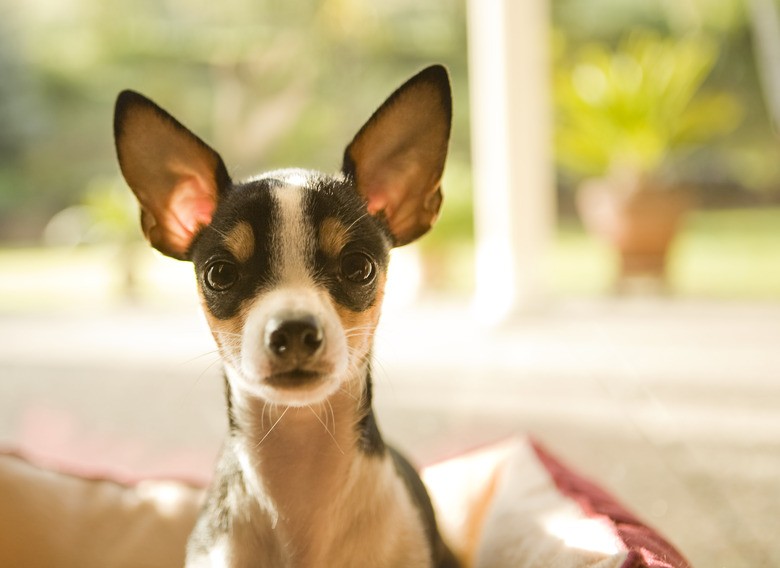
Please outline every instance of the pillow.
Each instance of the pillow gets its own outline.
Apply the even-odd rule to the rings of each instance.
[[[185,545],[200,508],[203,490],[178,481],[166,480],[144,480],[128,485],[110,479],[86,476],[81,469],[78,475],[71,475],[34,465],[18,453],[0,453],[0,566],[32,568],[168,568],[183,566]]]
[[[526,439],[513,439],[443,461],[424,469],[422,475],[434,500],[441,529],[465,565],[480,568],[691,568],[675,549],[626,510],[601,489],[561,464],[537,443]],[[79,568],[170,568],[183,566],[185,541],[196,519],[204,493],[202,488],[174,480],[143,480],[129,484],[87,475],[82,468],[76,476],[37,466],[15,452],[0,453],[0,566]]]
[[[602,489],[562,464],[538,443],[528,439],[514,439],[428,467],[423,473],[437,508],[442,529],[461,557],[477,568],[691,568],[686,560],[663,538],[633,515]]]

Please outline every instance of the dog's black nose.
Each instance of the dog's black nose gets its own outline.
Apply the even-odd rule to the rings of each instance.
[[[265,345],[269,352],[277,358],[289,361],[302,361],[314,355],[323,344],[323,331],[318,319],[309,314],[302,315],[298,314],[282,314],[271,318],[267,323],[265,331]]]

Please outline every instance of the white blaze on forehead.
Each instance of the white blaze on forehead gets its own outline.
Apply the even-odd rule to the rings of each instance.
[[[288,183],[286,179],[284,184],[277,188],[274,194],[278,207],[280,221],[275,230],[273,245],[273,263],[276,268],[276,275],[282,284],[310,284],[312,279],[307,261],[307,257],[314,248],[314,237],[312,227],[306,221],[304,217],[304,195],[305,189],[300,185]]]
[[[290,185],[300,187],[304,187],[308,185],[312,177],[317,174],[301,169],[281,169],[262,174],[251,179],[250,181],[265,180],[275,180]]]
[[[291,170],[283,173],[280,177],[286,184],[299,187],[305,187],[309,180],[309,176],[307,176],[306,172],[301,170]]]

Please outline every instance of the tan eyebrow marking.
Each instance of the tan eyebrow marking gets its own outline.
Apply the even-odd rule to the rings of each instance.
[[[224,243],[226,247],[239,262],[246,262],[253,255],[254,251],[255,240],[253,231],[251,225],[245,221],[241,221],[225,235]]]
[[[342,222],[335,218],[329,217],[324,220],[321,225],[319,231],[319,242],[321,250],[331,257],[337,257],[347,243],[348,237],[348,228]]]

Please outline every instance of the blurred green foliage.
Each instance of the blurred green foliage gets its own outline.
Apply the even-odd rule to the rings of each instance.
[[[445,181],[446,200],[443,216],[427,245],[467,241],[472,234],[465,0],[224,0],[220,2],[181,0],[0,0],[0,239],[37,240],[47,222],[57,212],[86,200],[95,204],[94,187],[110,188],[121,184],[115,162],[111,126],[114,96],[123,88],[134,88],[156,100],[220,151],[234,177],[243,178],[265,169],[295,165],[331,171],[339,167],[344,147],[359,126],[395,86],[420,67],[436,60],[450,66],[455,98],[455,125]],[[700,183],[739,187],[770,194],[780,186],[779,148],[770,127],[754,62],[750,25],[741,0],[555,0],[551,5],[556,41],[556,61],[570,64],[585,44],[598,43],[607,54],[622,43],[626,32],[641,26],[662,38],[695,35],[709,38],[717,55],[701,89],[727,93],[745,109],[742,123],[732,134],[700,148],[675,165],[680,175]]]
[[[0,0],[0,213],[0,238],[35,238],[53,213],[93,196],[94,180],[117,175],[111,129],[114,97],[122,88],[132,88],[152,97],[221,152],[233,176],[240,179],[270,168],[297,166],[333,171],[341,165],[343,149],[362,123],[396,86],[420,67],[438,60],[450,67],[457,104],[451,162],[467,169],[469,155],[464,8],[460,0],[400,0],[378,3],[356,0],[228,0],[218,2],[171,0],[112,1],[92,0],[32,0],[23,3]],[[450,184],[465,189],[468,184]]]
[[[596,177],[615,171],[629,171],[642,177],[663,175],[664,168],[680,154],[712,141],[716,136],[730,132],[739,124],[742,112],[740,104],[732,93],[722,91],[702,91],[702,86],[717,60],[717,45],[706,36],[662,37],[656,32],[637,30],[625,35],[614,49],[600,43],[584,43],[568,60],[556,66],[555,86],[556,102],[556,156],[559,164],[576,176]]]
[[[602,52],[602,73],[610,77],[603,65],[603,52],[618,58],[616,73],[636,76],[636,72],[621,64],[622,52],[638,50],[630,44],[637,35],[646,36],[648,31],[663,43],[699,43],[698,50],[712,52],[699,55],[699,68],[706,76],[688,76],[689,88],[694,85],[704,100],[701,110],[695,99],[685,114],[695,122],[699,135],[703,126],[713,137],[705,144],[684,144],[671,130],[683,125],[671,124],[664,130],[658,113],[650,114],[649,134],[637,133],[642,124],[638,113],[629,113],[627,119],[631,127],[624,129],[623,134],[634,131],[628,143],[638,145],[640,158],[647,164],[661,156],[667,173],[687,185],[699,188],[702,204],[718,206],[777,202],[780,189],[780,144],[773,130],[762,85],[765,80],[756,64],[755,51],[755,35],[746,2],[739,0],[640,0],[629,2],[621,0],[557,0],[551,4],[556,28],[554,51],[558,79],[565,69],[573,70],[579,57],[599,68],[598,56],[590,46]],[[567,188],[575,185],[585,174],[592,174],[599,157],[591,156],[581,164],[572,164],[566,156],[559,155],[559,162],[571,166],[560,171],[560,183]],[[740,125],[726,135],[713,136],[735,119],[735,101],[742,108]],[[664,136],[677,148],[661,151],[658,143]],[[605,135],[602,131],[594,139],[595,145],[603,148]],[[659,62],[650,62],[650,74],[661,72]],[[558,96],[565,98],[574,87],[564,85]],[[685,135],[691,142],[693,132],[686,129]],[[668,100],[661,100],[660,105],[668,110]],[[572,125],[562,122],[558,125],[565,130]],[[617,109],[612,108],[612,120],[617,117]]]

